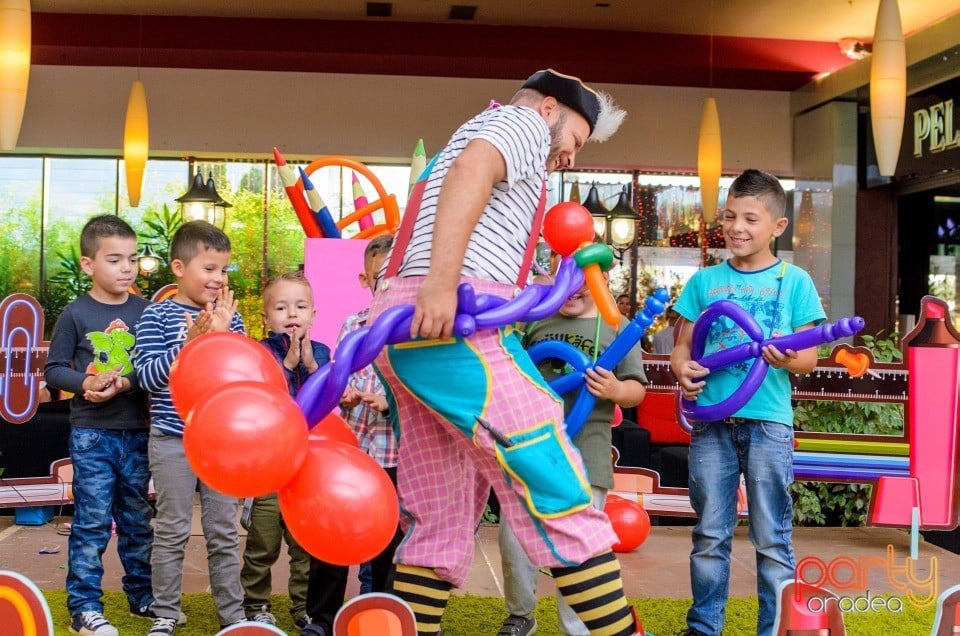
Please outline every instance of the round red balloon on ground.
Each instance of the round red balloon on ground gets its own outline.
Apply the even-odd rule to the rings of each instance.
[[[619,539],[618,543],[612,546],[613,552],[630,552],[642,544],[650,534],[650,520],[646,511],[637,503],[616,496],[612,496],[607,499],[604,509]]]
[[[310,440],[324,440],[341,442],[354,447],[359,448],[359,442],[352,428],[346,423],[342,417],[332,411],[313,427],[309,431],[308,435]]]
[[[255,497],[275,492],[292,478],[307,455],[307,426],[304,416],[287,391],[261,382],[244,381],[228,384],[212,391],[201,399],[199,404],[190,412],[185,424],[183,441],[186,458],[199,478],[217,491],[236,497]]]
[[[246,381],[259,381],[288,392],[287,383],[279,363],[263,345],[242,334],[230,332],[217,332],[202,335],[188,343],[177,356],[170,369],[169,384],[172,399],[179,414],[184,420],[200,399],[213,389],[235,382]]]
[[[556,252],[563,256],[569,256],[585,242],[593,242],[595,234],[593,219],[588,210],[580,204],[572,202],[563,202],[555,205],[548,210],[544,217],[542,233],[546,242]]]
[[[385,549],[394,535],[399,517],[399,506],[395,490],[389,476],[370,456],[355,447],[335,441],[311,440],[307,457],[297,474],[279,490],[280,508],[287,527],[305,550],[320,560],[337,565],[352,565],[368,561]]]

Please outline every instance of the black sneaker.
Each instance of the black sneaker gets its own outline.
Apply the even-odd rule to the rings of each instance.
[[[537,623],[535,618],[512,615],[505,619],[497,636],[528,636],[537,632]]]
[[[151,629],[146,636],[173,636],[175,632],[177,624],[177,620],[172,618],[158,617],[153,620],[153,623]]]
[[[130,606],[130,612],[131,616],[150,619],[156,619],[157,617],[153,610],[153,601],[150,604],[139,607]],[[177,625],[185,625],[187,622],[187,616],[182,612],[180,612],[177,621]]]
[[[70,633],[84,636],[118,636],[120,632],[98,611],[86,611],[78,613],[72,617],[70,629]]]
[[[308,623],[299,634],[299,636],[331,636],[331,632],[318,623]]]
[[[309,615],[305,614],[295,618],[294,621],[295,626],[298,630],[302,630],[308,625],[312,623],[312,620]]]

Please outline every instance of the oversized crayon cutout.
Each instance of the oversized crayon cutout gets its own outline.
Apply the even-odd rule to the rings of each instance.
[[[379,180],[365,165],[357,161],[341,156],[328,156],[316,159],[308,164],[304,170],[307,175],[312,175],[315,171],[325,167],[334,166],[343,166],[360,173],[368,179],[378,194],[379,199],[344,217],[337,222],[337,226],[341,231],[355,222],[359,223],[360,219],[370,216],[378,210],[383,209],[385,222],[381,224],[375,224],[360,231],[353,237],[359,239],[370,239],[385,234],[394,234],[401,223],[398,204],[394,195],[388,194]],[[298,180],[297,187],[302,190],[303,186],[302,180]]]

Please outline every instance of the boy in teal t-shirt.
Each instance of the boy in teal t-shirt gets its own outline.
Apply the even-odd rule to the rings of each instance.
[[[766,636],[772,633],[779,584],[794,576],[795,564],[792,547],[792,503],[788,488],[792,481],[793,419],[789,373],[807,374],[816,366],[816,348],[780,351],[768,344],[761,353],[770,366],[762,384],[750,401],[730,418],[712,422],[692,422],[689,467],[690,500],[699,518],[693,532],[693,549],[690,557],[693,604],[687,614],[688,636],[721,634],[728,594],[731,541],[737,521],[736,494],[742,472],[746,482],[751,540],[757,551],[759,613],[756,633]],[[685,287],[674,308],[685,320],[670,361],[684,398],[712,405],[731,395],[742,384],[753,360],[711,372],[691,359],[693,321],[713,302],[730,299],[748,311],[762,328],[765,337],[785,335],[813,327],[826,318],[811,277],[803,270],[780,260],[771,252],[771,241],[786,229],[785,194],[776,177],[757,170],[747,170],[732,183],[722,216],[723,236],[732,256],[727,262],[698,271]],[[740,327],[724,316],[710,325],[704,354],[731,347],[749,339]]]

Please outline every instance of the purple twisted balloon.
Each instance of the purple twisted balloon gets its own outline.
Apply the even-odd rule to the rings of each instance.
[[[691,358],[712,372],[730,365],[754,358],[754,362],[739,389],[726,399],[713,405],[698,405],[696,401],[681,399],[681,414],[689,419],[704,422],[721,420],[729,417],[744,407],[763,382],[769,365],[762,357],[762,348],[771,344],[780,351],[792,350],[798,351],[853,335],[863,329],[865,324],[862,317],[842,318],[835,323],[826,323],[814,328],[779,337],[763,339],[763,330],[750,313],[732,301],[722,300],[711,304],[700,316],[693,327]],[[719,351],[704,357],[706,338],[712,323],[721,316],[727,317],[739,326],[752,341]]]
[[[372,363],[384,346],[407,341],[414,311],[414,305],[398,305],[385,310],[374,323],[350,333],[341,342],[331,360],[308,378],[296,396],[296,401],[311,428],[336,407],[347,386],[350,374]],[[561,262],[554,285],[529,284],[517,297],[509,300],[489,294],[476,294],[470,284],[464,283],[458,287],[458,303],[454,326],[455,335],[466,338],[479,329],[497,328],[514,322],[540,320],[555,313],[569,297],[584,285],[584,274],[572,258],[566,258]]]

